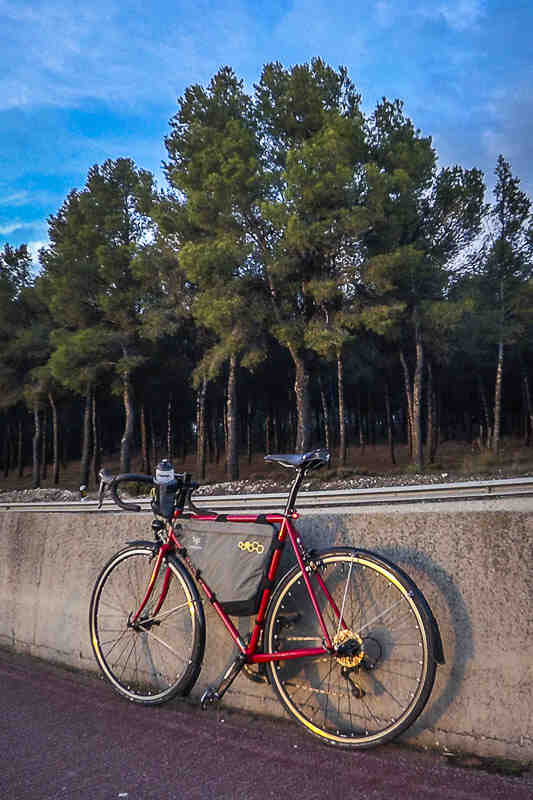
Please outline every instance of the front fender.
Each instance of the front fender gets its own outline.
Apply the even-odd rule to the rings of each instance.
[[[127,546],[144,546],[148,547],[153,550],[154,553],[157,553],[161,547],[162,543],[151,540],[135,540],[127,542]]]

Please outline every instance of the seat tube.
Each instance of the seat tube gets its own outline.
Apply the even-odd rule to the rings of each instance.
[[[310,598],[324,637],[324,644],[327,649],[332,649],[333,646],[317,601],[315,593],[311,584],[310,577],[305,564],[303,560],[298,539],[298,534],[287,518],[286,523],[287,531],[301,571]]]

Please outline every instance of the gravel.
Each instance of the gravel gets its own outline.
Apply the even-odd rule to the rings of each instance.
[[[373,475],[359,475],[342,479],[322,479],[315,477],[304,482],[302,486],[303,491],[312,491],[339,489],[368,489],[399,486],[440,484],[503,479],[517,476],[503,470],[499,470],[488,475],[478,474],[467,475],[444,472],[436,473],[396,473]],[[245,480],[207,484],[199,487],[195,494],[197,496],[280,493],[287,491],[292,481],[288,479],[273,479]],[[58,488],[43,488],[41,489],[26,489],[0,492],[0,503],[63,502],[73,502],[81,500],[79,492]],[[90,499],[96,498],[96,492],[89,492]],[[520,477],[530,477],[531,473],[523,473]]]

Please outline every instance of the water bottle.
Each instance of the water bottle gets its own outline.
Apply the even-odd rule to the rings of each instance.
[[[174,480],[175,476],[173,466],[168,460],[164,459],[160,461],[156,467],[155,480],[156,484],[160,485],[168,483]]]
[[[177,490],[177,482],[175,479],[175,473],[172,465],[168,460],[164,459],[157,464],[155,475],[155,483],[157,488],[158,502],[158,507],[157,512],[162,516],[170,520],[174,510],[175,495]]]

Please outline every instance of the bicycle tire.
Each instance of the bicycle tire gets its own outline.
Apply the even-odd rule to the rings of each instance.
[[[352,635],[351,642],[359,640],[359,655],[341,660],[336,654],[267,663],[269,679],[287,712],[310,733],[331,744],[346,748],[363,749],[389,741],[408,728],[421,713],[428,700],[435,678],[434,642],[429,607],[415,584],[399,568],[375,554],[350,548],[335,548],[313,555],[317,570],[328,589]],[[306,588],[301,571],[297,565],[284,575],[271,598],[265,626],[265,652],[317,647],[323,643],[323,634]],[[342,636],[338,619],[314,575],[311,580],[330,637]]]
[[[97,662],[103,674],[115,691],[130,701],[147,705],[162,704],[177,695],[186,695],[192,688],[200,672],[205,644],[205,617],[196,586],[184,566],[171,555],[166,562],[171,574],[167,595],[161,608],[154,617],[150,617],[150,609],[155,609],[166,571],[166,565],[162,565],[150,599],[138,625],[132,626],[131,620],[145,596],[154,565],[154,548],[146,543],[126,547],[113,556],[100,573],[92,593],[89,616],[91,642]]]

